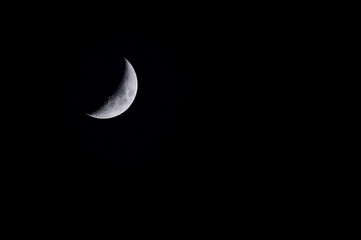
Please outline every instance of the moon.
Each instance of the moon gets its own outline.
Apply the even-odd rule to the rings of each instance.
[[[134,100],[137,92],[138,84],[137,77],[134,68],[126,58],[124,58],[125,62],[124,74],[119,80],[119,84],[115,90],[114,93],[109,96],[104,103],[100,104],[100,107],[94,111],[85,114],[93,118],[100,119],[107,119],[116,117],[123,113],[130,107]]]

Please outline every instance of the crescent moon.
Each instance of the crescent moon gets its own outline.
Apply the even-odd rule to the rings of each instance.
[[[137,77],[134,68],[126,58],[124,58],[125,62],[125,68],[124,73],[122,77],[118,86],[112,95],[108,97],[108,99],[96,110],[92,112],[85,114],[91,117],[98,119],[107,119],[116,117],[123,113],[130,107],[134,100],[136,95],[138,86]]]

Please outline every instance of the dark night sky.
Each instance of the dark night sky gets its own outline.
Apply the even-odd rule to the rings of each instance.
[[[17,62],[22,68],[21,74],[29,91],[25,90],[27,98],[27,107],[22,116],[20,145],[24,146],[27,158],[21,157],[17,169],[16,183],[20,186],[17,194],[22,198],[38,195],[42,196],[68,198],[74,196],[80,197],[91,196],[107,196],[116,199],[133,194],[200,194],[204,192],[216,192],[220,190],[222,178],[222,158],[218,156],[221,146],[216,144],[219,125],[224,123],[223,118],[218,124],[227,96],[227,82],[219,77],[224,74],[219,51],[226,49],[219,40],[223,38],[216,30],[216,25],[205,25],[200,22],[149,23],[126,25],[121,18],[116,22],[113,18],[111,22],[89,22],[85,21],[69,22],[31,22],[23,25],[17,33]],[[89,76],[102,75],[109,64],[118,62],[123,56],[131,62],[138,76],[138,91],[134,104],[123,114],[110,120],[96,120],[85,115],[86,97]]]
[[[193,16],[184,13],[173,18],[166,16],[155,19],[144,16],[147,21],[134,21],[126,17],[79,17],[39,16],[13,20],[16,27],[9,27],[8,59],[10,75],[17,97],[14,101],[18,107],[12,108],[18,118],[11,127],[16,134],[10,139],[20,150],[13,153],[15,161],[9,160],[17,199],[36,199],[40,197],[48,199],[123,199],[132,196],[155,196],[159,195],[192,196],[223,196],[239,178],[241,183],[235,189],[245,192],[274,191],[272,183],[287,183],[283,180],[297,173],[296,168],[287,159],[291,158],[295,161],[305,156],[304,149],[310,118],[304,114],[311,102],[305,86],[309,86],[304,80],[314,63],[302,60],[302,54],[307,54],[307,43],[313,44],[313,40],[289,29],[298,29],[296,24],[283,26],[249,14],[236,19],[237,14],[231,12],[221,19],[216,11]],[[132,63],[138,77],[138,92],[133,105],[123,114],[110,120],[97,120],[84,115],[87,101],[88,79],[103,74],[108,65],[116,62],[124,56]],[[301,56],[295,62],[293,56]],[[282,171],[286,165],[290,171]]]

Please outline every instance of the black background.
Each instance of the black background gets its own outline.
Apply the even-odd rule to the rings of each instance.
[[[310,77],[314,68],[320,68],[321,50],[314,51],[312,61],[308,58],[310,46],[322,49],[323,43],[316,41],[316,34],[304,35],[298,21],[286,21],[289,16],[276,17],[271,14],[259,14],[257,7],[255,12],[223,10],[215,5],[213,9],[189,8],[165,11],[130,14],[123,7],[121,12],[76,11],[69,13],[47,11],[42,13],[22,15],[11,19],[6,30],[6,61],[9,65],[10,96],[4,103],[15,118],[9,118],[10,143],[16,146],[9,158],[11,173],[9,183],[20,201],[32,199],[75,201],[101,200],[148,199],[164,195],[190,199],[201,197],[208,200],[229,199],[228,194],[241,195],[252,202],[297,188],[303,178],[292,181],[306,163],[307,150],[316,146],[310,143],[309,125],[314,121],[309,112],[316,111],[310,100],[317,87]],[[102,66],[115,62],[123,57],[130,61],[138,76],[138,92],[134,103],[124,114],[110,120],[96,120],[85,115],[87,84],[87,74],[102,70]]]
[[[17,90],[22,99],[20,103],[24,105],[18,123],[16,143],[22,151],[17,152],[13,177],[17,199],[75,200],[79,199],[122,200],[138,196],[149,197],[161,195],[192,196],[208,194],[218,195],[222,188],[223,170],[228,155],[223,146],[235,140],[222,137],[229,121],[225,113],[232,81],[226,77],[229,59],[224,58],[229,39],[215,22],[208,22],[203,19],[183,21],[129,21],[123,17],[101,18],[46,18],[42,17],[18,23],[11,40],[11,48],[15,54],[15,72],[21,80],[22,87]],[[118,62],[123,57],[128,58],[138,75],[138,93],[132,106],[121,116],[107,120],[96,120],[85,115],[89,75],[103,72],[107,65]]]

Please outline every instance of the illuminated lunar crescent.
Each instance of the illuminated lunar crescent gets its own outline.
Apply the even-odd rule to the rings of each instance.
[[[85,114],[91,117],[99,119],[107,119],[112,118],[118,116],[124,112],[130,107],[134,100],[137,92],[138,85],[137,81],[137,77],[134,69],[127,59],[124,58],[125,62],[125,68],[124,73],[117,88],[112,95],[110,95],[106,101],[96,110]]]

